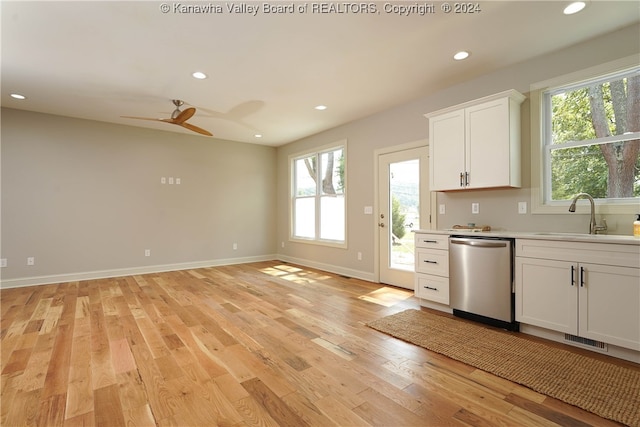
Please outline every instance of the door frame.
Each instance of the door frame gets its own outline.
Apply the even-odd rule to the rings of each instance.
[[[418,148],[424,148],[427,152],[427,159],[429,159],[428,146],[428,139],[417,140],[417,141],[391,146],[374,150],[373,156],[374,168],[374,220],[372,224],[374,236],[374,248],[375,252],[374,261],[374,281],[380,284],[380,240],[378,222],[378,216],[380,209],[379,190],[379,156]],[[426,189],[420,188],[420,214],[421,218],[430,218],[430,222],[426,224],[421,223],[421,229],[437,229],[436,192],[432,192],[429,188]],[[425,201],[430,199],[430,211],[424,211]],[[429,177],[427,173],[427,183]]]

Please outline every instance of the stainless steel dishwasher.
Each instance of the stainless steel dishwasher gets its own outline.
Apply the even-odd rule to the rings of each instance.
[[[455,315],[512,330],[519,330],[518,324],[515,320],[513,271],[514,243],[513,239],[459,236],[451,236],[449,240],[450,268],[450,305]]]

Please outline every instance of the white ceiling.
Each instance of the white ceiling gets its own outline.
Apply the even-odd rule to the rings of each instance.
[[[173,109],[170,99],[178,98],[199,109],[189,123],[208,129],[218,138],[277,146],[379,112],[500,68],[571,45],[640,21],[640,1],[591,1],[586,9],[572,17],[561,14],[566,1],[479,1],[480,12],[469,14],[442,13],[441,2],[433,2],[435,14],[403,16],[384,11],[385,4],[422,5],[426,2],[373,2],[378,13],[311,13],[314,2],[297,0],[294,7],[308,7],[307,13],[264,13],[262,1],[165,2],[171,11],[162,14],[162,1],[62,2],[1,1],[2,34],[1,103],[7,107],[115,123],[188,133],[185,129],[164,123],[126,119],[119,116],[168,117]],[[176,5],[222,6],[222,13],[178,13]],[[257,14],[229,12],[227,6],[245,4],[260,8]],[[460,49],[470,50],[472,57],[459,63],[451,58]],[[195,71],[205,72],[210,78],[196,81],[190,74]],[[28,98],[20,102],[9,97],[10,93],[20,92]],[[319,103],[329,106],[326,111],[314,110]],[[332,5],[354,5],[371,3],[332,3]],[[270,4],[291,5],[283,0]]]

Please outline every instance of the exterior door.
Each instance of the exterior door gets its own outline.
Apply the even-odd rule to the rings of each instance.
[[[379,235],[379,274],[380,282],[414,290],[414,262],[415,246],[413,229],[429,229],[430,198],[428,188],[428,150],[426,146],[378,155],[378,205],[377,220]]]

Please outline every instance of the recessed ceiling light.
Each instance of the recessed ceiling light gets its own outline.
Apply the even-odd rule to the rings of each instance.
[[[26,99],[26,96],[16,93],[12,93],[10,96],[15,99],[22,100]]]
[[[192,76],[197,79],[206,79],[207,77],[208,76],[204,73],[199,71],[195,71],[197,72],[192,73]]]
[[[314,107],[316,110],[320,110],[320,111],[328,109],[327,108],[327,106],[323,105],[316,105],[318,106]]]
[[[563,12],[565,15],[569,15],[574,14],[584,9],[586,5],[586,3],[582,1],[575,1],[566,6]]]
[[[262,138],[263,135],[261,134],[255,134],[254,137],[257,138]]]
[[[452,57],[456,60],[463,60],[469,57],[470,55],[470,53],[466,51],[461,51],[459,52],[458,52]]]

